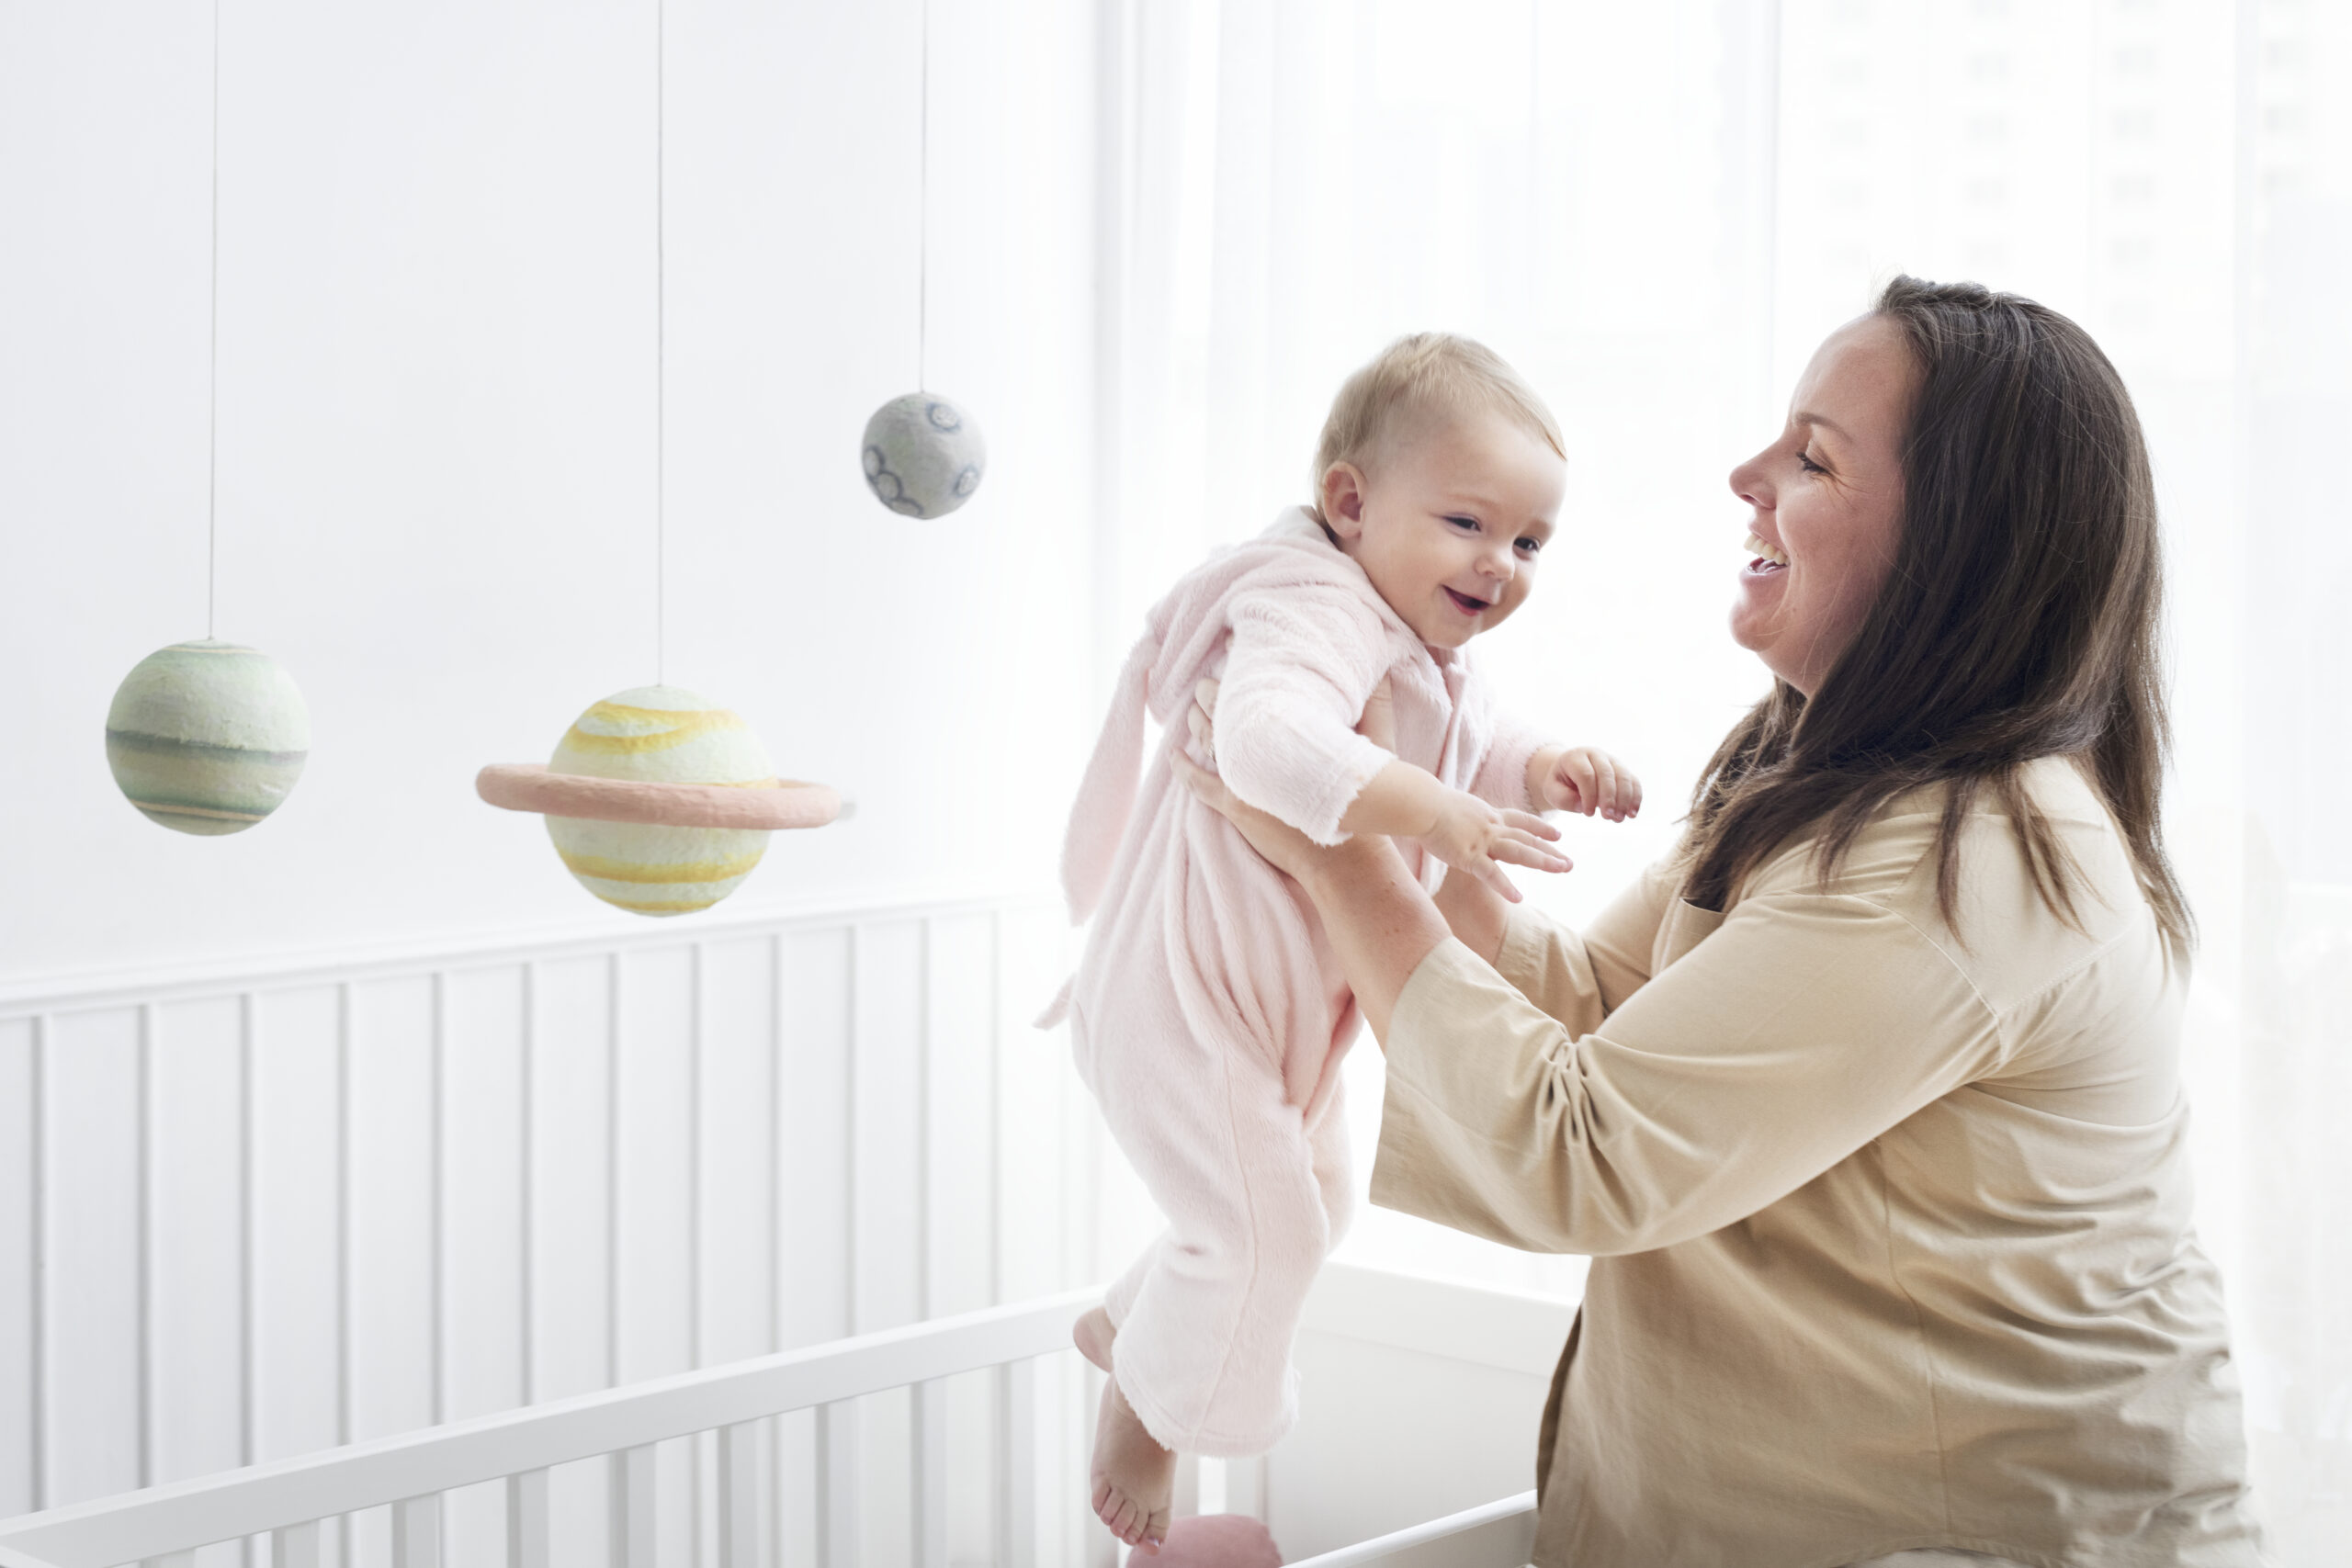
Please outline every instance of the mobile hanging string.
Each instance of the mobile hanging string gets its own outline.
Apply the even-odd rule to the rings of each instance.
[[[973,495],[986,472],[986,442],[972,417],[953,400],[930,390],[928,379],[929,146],[929,96],[933,10],[931,0],[920,0],[918,161],[917,389],[888,400],[868,418],[861,445],[861,461],[867,488],[881,504],[898,515],[935,520],[956,511]]]
[[[655,465],[657,685],[666,684],[666,224],[665,199],[666,151],[665,58],[665,9],[662,0],[656,0],[657,38],[656,42],[656,442]]]
[[[929,72],[931,35],[931,0],[922,0],[919,128],[919,165],[918,392],[927,390],[928,144]]]
[[[220,2],[213,0],[212,19],[211,186],[210,193],[209,370],[208,395],[208,473],[207,641],[214,637],[217,567],[218,324],[220,145]]]

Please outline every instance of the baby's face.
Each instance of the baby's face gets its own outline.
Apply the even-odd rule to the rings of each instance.
[[[1337,465],[1324,477],[1323,513],[1344,551],[1356,560],[1385,601],[1425,644],[1452,649],[1508,619],[1532,590],[1537,558],[1553,534],[1565,492],[1566,464],[1543,440],[1498,416],[1468,415],[1394,439],[1368,473],[1349,464]]]

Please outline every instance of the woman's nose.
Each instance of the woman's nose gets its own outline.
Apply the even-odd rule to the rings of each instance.
[[[1735,467],[1729,474],[1729,486],[1738,498],[1759,510],[1770,510],[1772,503],[1770,489],[1765,479],[1760,454]]]

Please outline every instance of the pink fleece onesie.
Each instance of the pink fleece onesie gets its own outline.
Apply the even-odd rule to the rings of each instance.
[[[1175,1450],[1240,1457],[1268,1450],[1295,1419],[1295,1379],[1288,1356],[1307,1287],[1347,1224],[1351,1190],[1338,1067],[1357,1024],[1354,1002],[1311,905],[1224,819],[1181,786],[1167,755],[1179,743],[1193,755],[1183,718],[1200,678],[1219,678],[1215,765],[1236,794],[1326,844],[1343,840],[1340,818],[1391,755],[1353,731],[1381,680],[1393,682],[1398,756],[1498,806],[1532,811],[1524,777],[1538,738],[1498,723],[1464,655],[1425,646],[1304,509],[1289,509],[1257,539],[1217,554],[1182,579],[1154,609],[1125,667],[1069,821],[1061,873],[1074,921],[1093,920],[1081,965],[1046,1023],[1069,1011],[1076,1061],[1113,1134],[1167,1217],[1168,1226],[1112,1288],[1104,1305],[1118,1331],[1113,1357],[1118,1383],[1153,1438]],[[1143,767],[1146,712],[1164,728],[1158,753]]]

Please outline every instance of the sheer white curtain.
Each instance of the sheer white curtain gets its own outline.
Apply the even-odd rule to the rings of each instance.
[[[1485,649],[1507,698],[1566,737],[1611,746],[1644,772],[1654,806],[1634,828],[1570,827],[1578,872],[1529,891],[1569,919],[1589,912],[1665,843],[1701,761],[1763,679],[1721,626],[1743,526],[1723,475],[1767,434],[1812,346],[1894,271],[1980,280],[2037,297],[2081,320],[2118,362],[2146,419],[2166,509],[2178,756],[2167,825],[2203,926],[2189,1059],[2198,1103],[2202,1231],[2228,1273],[2263,1506],[2282,1563],[2341,1562],[2352,1529],[2352,829],[2337,795],[2352,763],[2352,635],[2337,604],[2352,579],[2352,528],[2335,521],[2352,413],[2352,8],[2308,0],[1984,0],[1931,6],[1869,0],[1125,0],[1105,11],[1105,382],[1116,390],[1102,505],[1096,633],[1114,659],[1154,594],[1211,544],[1245,536],[1304,493],[1314,433],[1340,378],[1392,335],[1434,326],[1480,336],[1542,388],[1567,427],[1573,477],[1566,525],[1531,605]],[[1568,1291],[1579,1271],[1374,1212],[1347,1244],[1352,1254],[1475,1278]],[[1364,1054],[1351,1082],[1360,1135],[1377,1116],[1377,1059]]]

